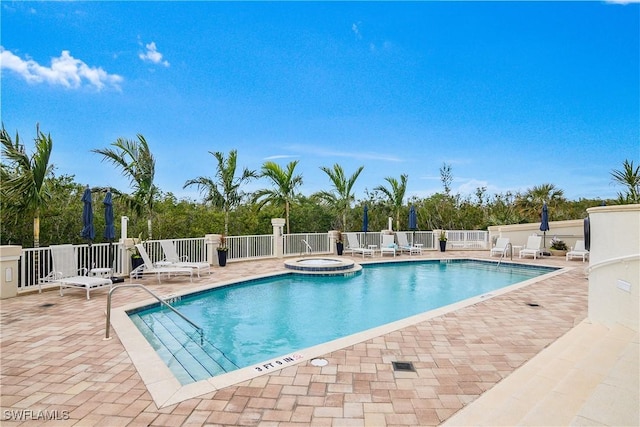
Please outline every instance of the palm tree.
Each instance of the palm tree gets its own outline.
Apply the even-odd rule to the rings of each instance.
[[[387,198],[389,203],[393,208],[395,214],[396,224],[396,230],[400,230],[400,215],[406,191],[408,175],[402,174],[399,181],[392,177],[386,177],[385,180],[390,184],[390,189],[381,185],[375,188],[374,191],[381,191]]]
[[[132,197],[126,200],[130,207],[139,215],[144,212],[147,216],[148,238],[152,239],[152,231],[151,222],[153,214],[154,201],[158,192],[158,188],[154,185],[155,169],[155,160],[146,140],[143,135],[137,134],[137,140],[129,140],[122,138],[118,138],[115,142],[111,144],[115,149],[110,148],[102,149],[94,149],[93,152],[103,155],[105,160],[109,161],[117,167],[122,169],[123,176],[129,178],[133,191]]]
[[[254,195],[254,202],[259,202],[258,209],[262,208],[266,203],[279,204],[284,204],[285,208],[286,226],[288,235],[290,232],[290,206],[297,196],[296,192],[296,188],[302,184],[302,175],[294,175],[294,170],[298,163],[297,159],[296,161],[289,162],[285,171],[280,166],[274,162],[268,161],[263,164],[260,176],[270,179],[273,185],[273,189],[265,189],[257,191]]]
[[[214,206],[222,209],[224,213],[224,234],[228,236],[229,230],[229,215],[230,211],[238,207],[245,195],[240,189],[241,185],[257,177],[256,172],[245,168],[240,177],[236,177],[237,150],[231,150],[227,159],[222,152],[208,152],[215,157],[217,164],[217,168],[215,176],[215,180],[211,178],[202,176],[186,181],[183,188],[196,185],[199,191],[204,194],[204,203],[210,203]]]
[[[333,186],[333,192],[323,191],[314,194],[315,197],[335,208],[342,216],[340,226],[342,230],[347,230],[346,218],[352,202],[355,200],[352,190],[356,180],[364,168],[364,166],[360,166],[347,180],[343,168],[338,164],[334,164],[333,168],[321,167],[320,169],[327,174],[331,181]]]
[[[633,161],[625,160],[623,164],[623,170],[613,170],[611,173],[614,182],[627,187],[626,193],[618,193],[618,199],[621,204],[631,204],[640,203],[640,166],[634,167]]]
[[[552,184],[547,183],[539,186],[535,186],[529,189],[517,199],[516,203],[525,217],[532,221],[539,219],[539,214],[544,201],[551,208],[557,208],[561,203],[565,201],[563,191]]]
[[[13,142],[3,125],[0,134],[0,138],[2,145],[2,155],[10,162],[1,166],[1,194],[6,203],[7,209],[17,216],[28,215],[33,215],[33,232],[34,248],[39,247],[40,233],[40,213],[51,199],[51,194],[49,190],[48,179],[52,176],[53,166],[49,162],[53,144],[50,134],[45,135],[36,124],[35,150],[31,158],[26,154],[24,145],[20,144],[18,132]]]

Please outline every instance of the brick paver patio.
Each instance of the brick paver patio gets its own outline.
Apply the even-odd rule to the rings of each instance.
[[[194,426],[213,425],[416,426],[437,425],[474,400],[572,328],[586,317],[588,284],[582,263],[551,259],[524,262],[574,267],[568,271],[517,290],[388,334],[324,355],[330,363],[323,368],[305,362],[205,395],[162,408],[156,406],[117,336],[108,342],[104,340],[105,327],[106,291],[94,291],[89,302],[82,291],[66,291],[64,298],[51,291],[1,301],[0,362],[0,400],[2,425],[44,425],[44,418],[18,421],[14,418],[54,417],[59,419],[45,424],[60,426]],[[180,278],[158,285],[154,278],[141,281],[162,295],[207,283],[252,276],[283,269],[282,259],[228,264],[193,285]],[[114,308],[149,298],[142,291],[129,289],[114,294]],[[390,361],[412,361],[417,372],[395,372]],[[445,256],[487,258],[487,252],[449,252]],[[436,258],[442,253],[425,253],[424,258]]]

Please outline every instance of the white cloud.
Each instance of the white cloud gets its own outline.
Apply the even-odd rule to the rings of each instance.
[[[123,79],[120,75],[106,73],[101,67],[91,67],[82,61],[71,56],[70,52],[66,50],[62,51],[60,56],[52,58],[50,67],[44,66],[31,59],[23,59],[0,46],[0,68],[10,70],[20,75],[28,82],[34,84],[47,82],[52,85],[60,85],[68,88],[77,89],[87,84],[101,91],[106,86],[110,86],[118,90]]]
[[[158,52],[155,42],[152,42],[145,45],[146,52],[139,54],[140,59],[147,62],[151,62],[157,64],[161,64],[165,66],[165,67],[169,67],[170,65],[168,61],[162,59],[163,57],[162,53]]]
[[[390,162],[403,162],[404,160],[396,156],[382,153],[362,152],[354,152],[331,150],[302,145],[297,145],[296,144],[286,147],[292,150],[320,157],[340,157],[356,159],[375,160],[380,160]]]
[[[359,29],[359,23],[353,23],[351,28],[357,39],[362,39],[362,36]]]
[[[265,157],[264,160],[276,160],[281,159],[296,158],[300,156],[288,155],[273,155],[271,156]]]

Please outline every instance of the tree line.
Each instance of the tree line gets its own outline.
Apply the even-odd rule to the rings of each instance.
[[[385,178],[385,183],[365,192],[364,197],[356,199],[353,189],[364,165],[349,173],[339,164],[320,168],[328,178],[328,189],[308,196],[301,194],[303,175],[297,172],[298,160],[283,165],[267,160],[258,171],[238,167],[238,151],[210,151],[214,164],[213,175],[195,177],[186,181],[183,188],[196,187],[202,196],[201,201],[178,198],[170,192],[164,192],[155,185],[155,159],[148,143],[142,134],[135,139],[119,138],[108,147],[93,150],[129,179],[129,190],[111,189],[114,195],[113,205],[116,216],[129,216],[129,235],[149,239],[197,237],[209,233],[223,233],[229,235],[271,234],[271,218],[285,217],[287,232],[325,232],[331,229],[347,231],[361,230],[364,207],[368,208],[370,232],[386,229],[388,216],[393,218],[396,229],[407,229],[410,205],[416,208],[419,229],[485,229],[493,225],[539,222],[542,203],[547,202],[553,220],[579,219],[585,217],[587,208],[604,204],[640,203],[640,167],[625,159],[622,169],[611,171],[612,181],[624,187],[613,200],[590,199],[566,200],[563,190],[550,183],[539,184],[523,192],[488,194],[486,187],[478,187],[472,197],[451,193],[452,173],[451,165],[443,164],[440,173],[443,190],[425,198],[406,197],[408,174]],[[37,126],[33,152],[29,155],[17,132],[13,138],[2,125],[0,136],[2,146],[0,220],[0,244],[17,244],[27,247],[65,243],[83,243],[80,235],[83,185],[74,181],[74,175],[57,175],[49,161],[53,146],[53,139]],[[92,188],[96,241],[103,241],[104,218],[99,212],[107,188]],[[245,193],[244,186],[253,179],[263,179],[269,186],[252,193]]]

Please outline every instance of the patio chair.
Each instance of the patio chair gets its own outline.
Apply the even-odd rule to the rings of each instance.
[[[155,266],[151,260],[146,250],[142,244],[136,244],[135,246],[137,249],[143,260],[143,264],[137,267],[130,272],[130,280],[137,277],[140,274],[155,274],[160,284],[161,282],[161,276],[166,274],[169,278],[173,275],[189,275],[190,281],[192,281],[193,269],[188,267],[176,267],[171,265],[165,266]]]
[[[347,247],[344,249],[347,251],[351,251],[352,255],[354,255],[357,253],[362,254],[363,259],[367,255],[373,257],[374,253],[374,249],[365,248],[361,246],[357,237],[356,233],[343,233],[347,238]]]
[[[172,240],[161,240],[160,243],[165,256],[164,262],[168,263],[166,266],[191,268],[197,272],[198,277],[200,277],[200,271],[208,271],[211,275],[211,267],[208,262],[192,262],[188,261],[188,256],[179,256]],[[155,264],[159,266],[161,264]]]
[[[396,256],[396,251],[398,246],[395,243],[394,235],[390,234],[382,234],[381,239],[380,252],[381,250],[381,256],[384,256],[384,254],[393,254],[394,259]]]
[[[397,239],[399,248],[401,252],[407,252],[411,255],[416,254],[422,254],[422,249],[418,246],[414,246],[413,244],[409,244],[407,234],[406,232],[396,232]]]
[[[86,290],[87,301],[90,299],[90,291],[107,286],[110,290],[112,282],[109,278],[87,276],[87,269],[83,268],[79,269],[77,265],[77,258],[72,244],[66,244],[64,245],[54,245],[50,246],[50,250],[53,263],[53,270],[44,278],[39,281],[40,288],[43,283],[59,283],[60,287],[60,295],[63,296],[64,288],[78,288]]]
[[[520,250],[519,254],[519,258],[523,258],[523,257],[531,255],[536,260],[538,255],[542,256],[541,243],[542,245],[542,237],[535,235],[531,235],[533,236],[529,236],[525,247]]]
[[[506,254],[507,247],[510,242],[510,238],[498,238],[495,245],[490,251],[490,256],[493,256],[495,254],[502,256],[504,254]]]
[[[585,249],[585,240],[577,240],[575,246],[571,250],[566,253],[566,261],[575,258],[582,258],[583,263],[589,256],[589,251]]]

